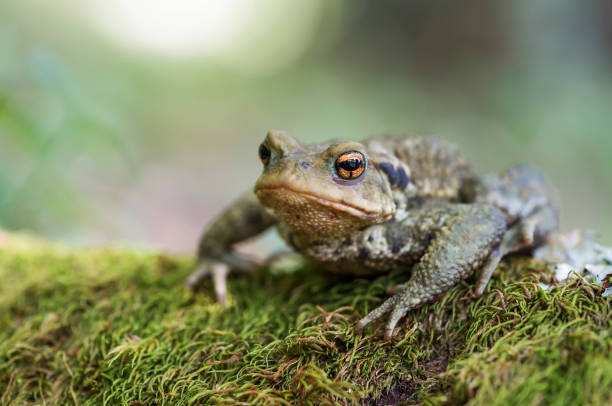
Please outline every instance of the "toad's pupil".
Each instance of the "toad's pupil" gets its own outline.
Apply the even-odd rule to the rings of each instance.
[[[259,155],[261,160],[263,161],[267,161],[270,157],[270,150],[263,144],[262,143],[259,147]]]
[[[359,159],[355,158],[350,158],[339,163],[339,166],[343,169],[350,172],[354,171],[362,167],[363,163],[363,161]]]

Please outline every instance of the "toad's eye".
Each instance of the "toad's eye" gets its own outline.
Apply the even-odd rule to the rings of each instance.
[[[362,175],[365,169],[365,159],[364,155],[360,152],[356,151],[346,151],[340,155],[337,159],[335,163],[335,169],[338,175],[343,179],[354,179]]]
[[[268,164],[270,159],[271,153],[270,149],[266,141],[259,145],[258,153],[259,157],[263,164],[266,165]]]

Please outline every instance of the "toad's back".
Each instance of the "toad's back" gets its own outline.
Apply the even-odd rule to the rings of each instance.
[[[372,151],[391,155],[405,165],[410,173],[410,180],[413,187],[406,190],[406,194],[411,196],[439,198],[456,200],[460,189],[465,180],[474,178],[475,175],[467,160],[455,144],[433,137],[421,137],[417,136],[409,137],[378,136],[367,139],[364,143]]]

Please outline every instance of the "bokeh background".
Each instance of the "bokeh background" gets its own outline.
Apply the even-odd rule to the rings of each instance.
[[[457,1],[263,0],[200,1],[196,0],[10,0],[0,2],[0,228],[27,231],[78,245],[120,243],[184,253],[192,251],[203,226],[239,193],[251,188],[260,171],[256,149],[268,129],[284,129],[304,141],[319,141],[334,137],[358,139],[385,132],[438,134],[459,143],[482,171],[498,170],[524,161],[544,169],[558,186],[563,200],[563,229],[595,228],[606,243],[612,243],[612,1]]]

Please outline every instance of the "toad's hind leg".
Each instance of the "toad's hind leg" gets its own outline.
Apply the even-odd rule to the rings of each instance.
[[[525,165],[520,165],[506,171],[499,175],[491,174],[485,176],[471,187],[471,200],[478,203],[490,204],[498,208],[505,213],[508,230],[500,247],[501,255],[533,248],[546,242],[551,235],[557,230],[558,226],[559,199],[556,190],[542,173],[535,169]],[[470,190],[469,185],[466,190]]]
[[[387,338],[391,336],[398,321],[409,311],[433,300],[446,292],[458,282],[473,273],[473,271],[483,266],[490,259],[497,264],[498,246],[506,229],[504,215],[493,206],[473,204],[475,205],[457,205],[448,207],[444,212],[433,211],[431,216],[425,215],[423,221],[418,221],[421,225],[429,223],[433,229],[427,230],[435,236],[414,268],[410,280],[402,286],[401,290],[363,318],[358,324],[358,330],[391,311],[385,334]]]

